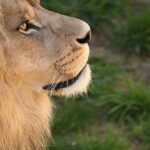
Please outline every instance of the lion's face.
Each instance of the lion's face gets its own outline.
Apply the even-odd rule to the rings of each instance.
[[[38,0],[1,0],[1,10],[0,27],[1,29],[0,34],[1,38],[0,38],[3,48],[3,53],[6,61],[5,65],[7,69],[8,75],[11,80],[12,85],[19,86],[26,85],[35,88],[53,91],[56,94],[68,95],[76,93],[85,92],[89,83],[91,77],[89,65],[87,63],[89,55],[89,48],[88,43],[90,39],[90,29],[88,25],[84,22],[80,20],[75,18],[69,17],[45,10],[40,5]]]

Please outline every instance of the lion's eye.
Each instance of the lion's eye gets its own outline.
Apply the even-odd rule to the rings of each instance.
[[[27,20],[23,20],[22,22],[17,29],[18,30],[22,33],[27,34],[27,35],[32,33],[35,32],[39,31],[42,27],[41,24],[40,24],[36,22]]]

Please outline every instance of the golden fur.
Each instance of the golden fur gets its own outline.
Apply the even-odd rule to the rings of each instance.
[[[80,80],[86,78],[79,89],[78,86],[79,83],[68,88],[55,91],[55,90],[48,92],[42,89],[43,86],[61,81],[65,81],[74,77],[83,69],[87,62],[89,54],[88,44],[81,44],[77,43],[76,39],[81,38],[90,30],[89,26],[84,22],[80,20],[55,13],[47,11],[41,7],[38,0],[0,0],[0,150],[41,150],[46,148],[47,143],[47,139],[51,137],[50,127],[52,115],[52,104],[48,97],[49,92],[51,95],[56,94],[69,95],[85,91],[89,83],[90,75],[89,66],[85,70]],[[39,27],[35,30],[29,30],[25,31],[27,25],[21,21],[25,19]]]

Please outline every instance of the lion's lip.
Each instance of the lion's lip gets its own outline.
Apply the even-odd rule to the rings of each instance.
[[[79,78],[86,67],[87,65],[80,71],[80,73],[78,75],[73,78],[72,79],[57,83],[49,84],[43,87],[44,90],[57,90],[61,89],[66,88],[74,84]]]

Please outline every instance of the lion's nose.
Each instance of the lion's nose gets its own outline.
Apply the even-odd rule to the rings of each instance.
[[[83,44],[89,43],[91,39],[91,31],[88,31],[83,38],[78,38],[77,41],[78,43]]]

